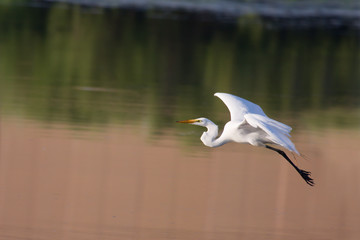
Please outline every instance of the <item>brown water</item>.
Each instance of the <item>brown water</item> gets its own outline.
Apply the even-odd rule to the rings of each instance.
[[[77,6],[60,5],[49,8],[0,7],[0,239],[87,239],[160,239],[169,240],[296,239],[303,240],[360,239],[360,76],[359,67],[360,57],[359,36],[356,32],[344,30],[276,30],[267,28],[251,17],[240,18],[237,24],[216,23],[193,19],[154,18],[153,14],[119,10],[83,9]],[[222,127],[228,119],[228,111],[221,101],[211,95],[216,91],[230,92],[260,104],[268,115],[293,127],[292,139],[298,150],[308,157],[294,160],[301,168],[312,172],[316,185],[310,188],[281,156],[271,151],[246,145],[230,144],[214,149],[203,146],[199,139],[203,129],[193,126],[175,124],[176,120],[207,116]]]
[[[179,148],[179,141],[171,134],[151,142],[138,128],[110,126],[100,133],[83,133],[77,136],[60,126],[55,126],[51,129],[44,129],[32,122],[5,120],[1,123],[0,213],[0,239],[7,239],[358,239],[360,235],[359,225],[360,209],[360,170],[359,132],[331,130],[319,134],[299,133],[293,137],[299,150],[309,156],[309,160],[298,159],[297,163],[303,168],[311,170],[316,183],[315,187],[308,186],[286,162],[274,153],[246,145],[231,144],[194,155]],[[204,152],[204,148],[195,148],[199,152]]]

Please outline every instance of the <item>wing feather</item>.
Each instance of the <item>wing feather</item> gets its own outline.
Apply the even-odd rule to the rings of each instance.
[[[290,135],[291,127],[290,127],[275,120],[268,118],[268,117],[256,114],[246,114],[244,117],[245,119],[252,127],[261,129],[268,134],[268,139],[273,142],[285,148],[298,154],[299,154],[291,140],[289,139]]]
[[[249,101],[234,95],[225,93],[215,93],[214,95],[220,98],[225,104],[229,110],[231,117],[231,121],[240,121],[242,126],[246,122],[253,127],[262,129],[267,135],[268,140],[298,154],[299,154],[291,140],[289,139],[292,128],[282,123],[267,117],[261,107]]]
[[[215,93],[214,96],[219,97],[225,104],[229,110],[230,112],[232,122],[233,121],[243,121],[244,119],[244,115],[250,113],[266,116],[261,107],[249,101],[234,95],[225,93]]]

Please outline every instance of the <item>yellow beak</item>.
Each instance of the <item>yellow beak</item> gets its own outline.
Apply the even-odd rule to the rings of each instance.
[[[178,123],[192,123],[199,122],[199,120],[195,119],[190,119],[190,120],[176,121]]]

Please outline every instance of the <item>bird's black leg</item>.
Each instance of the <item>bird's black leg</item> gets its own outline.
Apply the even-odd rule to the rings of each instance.
[[[312,173],[298,168],[290,159],[285,153],[285,152],[279,149],[266,145],[265,146],[265,147],[278,153],[284,157],[296,170],[306,182],[308,184],[311,186],[315,185],[314,184],[314,182],[312,178],[310,176],[311,174]]]

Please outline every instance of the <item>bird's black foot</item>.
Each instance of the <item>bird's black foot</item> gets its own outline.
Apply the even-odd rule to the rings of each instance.
[[[310,176],[311,174],[312,173],[298,168],[282,150],[266,145],[265,147],[278,153],[284,157],[296,170],[306,182],[308,184],[311,186],[313,186],[315,185],[314,181]]]
[[[311,173],[311,172],[299,169],[299,173],[306,182],[308,184],[311,186],[314,186],[315,185],[314,180],[310,177]]]

